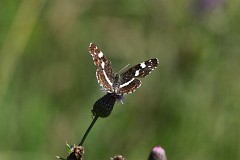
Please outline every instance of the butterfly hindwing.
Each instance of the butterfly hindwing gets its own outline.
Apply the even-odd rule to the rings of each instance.
[[[132,93],[138,88],[141,86],[141,81],[138,79],[132,78],[131,80],[125,83],[121,84],[119,88],[119,92],[121,95],[126,94]]]

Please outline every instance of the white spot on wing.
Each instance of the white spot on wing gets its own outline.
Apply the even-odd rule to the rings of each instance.
[[[140,63],[141,68],[145,68],[146,66],[145,62],[141,62],[143,63]]]
[[[101,64],[102,69],[106,68],[105,67],[105,63],[103,61]]]
[[[135,76],[138,76],[139,75],[139,71],[138,69],[135,73]]]
[[[101,58],[103,57],[103,53],[101,52],[99,52],[98,57]]]

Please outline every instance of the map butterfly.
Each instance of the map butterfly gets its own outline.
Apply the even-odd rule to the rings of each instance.
[[[101,86],[105,92],[112,93],[114,93],[121,96],[125,94],[131,93],[141,86],[141,81],[137,78],[141,78],[146,76],[150,74],[152,70],[153,70],[157,67],[159,62],[157,58],[150,59],[134,66],[121,73],[114,73],[111,63],[98,47],[94,44],[90,42],[89,51],[93,59],[94,63],[97,67],[96,75],[98,82]]]

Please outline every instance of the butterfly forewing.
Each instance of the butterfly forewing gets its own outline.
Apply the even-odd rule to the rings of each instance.
[[[138,64],[130,68],[126,71],[121,74],[121,77],[124,79],[131,79],[133,77],[144,77],[150,74],[152,70],[153,70],[158,66],[158,62],[159,63],[157,58],[153,58]]]
[[[90,42],[89,51],[93,59],[94,63],[97,67],[96,76],[98,80],[98,82],[103,88],[106,92],[113,92],[113,88],[112,88],[114,80],[114,75],[113,70],[111,64],[111,63],[102,52],[95,44],[91,43]]]

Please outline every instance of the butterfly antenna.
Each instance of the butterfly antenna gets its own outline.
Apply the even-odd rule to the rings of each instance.
[[[121,69],[118,73],[120,73],[124,71],[130,64],[127,64],[126,66]]]

